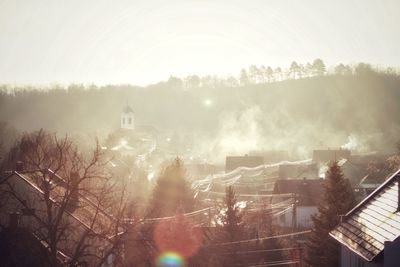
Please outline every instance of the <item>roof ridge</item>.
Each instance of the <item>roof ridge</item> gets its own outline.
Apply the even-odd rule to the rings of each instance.
[[[20,173],[16,171],[12,171],[14,172],[6,179],[15,175],[19,177],[40,194],[44,194],[43,190],[39,188],[39,186],[30,181],[28,178],[24,177],[24,173]],[[65,210],[66,213],[77,221],[82,225],[93,232],[96,233],[94,229],[91,229],[91,227],[81,220],[77,215],[72,212]],[[107,217],[115,222],[115,218],[102,209],[100,208],[97,210]],[[60,205],[60,203],[55,200],[51,197],[49,199],[56,205]],[[49,169],[44,169],[51,172],[56,175],[62,179],[62,177],[58,175],[51,170]],[[90,202],[91,205],[94,205],[90,200],[85,197],[84,198],[85,200]]]

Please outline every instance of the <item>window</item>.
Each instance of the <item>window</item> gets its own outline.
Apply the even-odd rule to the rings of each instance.
[[[132,118],[128,118],[128,124],[131,124],[132,122]]]
[[[122,124],[125,124],[125,117],[123,117],[122,120]]]

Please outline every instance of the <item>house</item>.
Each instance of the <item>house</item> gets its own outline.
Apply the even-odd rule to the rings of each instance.
[[[339,242],[341,246],[341,258],[340,262],[342,267],[396,267],[400,265],[400,173],[399,169],[379,187],[372,193],[344,216],[339,224],[330,232],[330,236]]]
[[[264,158],[261,156],[252,156],[246,155],[244,156],[228,156],[226,157],[225,166],[225,171],[226,173],[234,170],[239,167],[247,167],[251,168],[252,167],[256,167],[262,165],[264,165]]]
[[[272,204],[275,206],[282,204],[286,204],[290,212],[283,212],[277,217],[276,224],[282,227],[292,227],[310,229],[313,224],[311,217],[318,212],[318,206],[321,201],[324,191],[323,187],[324,183],[324,179],[285,179],[281,180],[276,180],[273,192],[274,195],[284,195],[282,196],[274,196]]]
[[[25,228],[18,225],[20,214],[14,213],[9,214],[9,222],[7,226],[3,227],[0,233],[0,257],[1,261],[0,266],[5,267],[25,267],[36,266],[51,267],[50,263],[47,260],[47,256],[49,252],[44,241],[39,239],[39,238]],[[57,255],[58,261],[56,267],[61,267],[66,260],[66,255],[59,250]]]
[[[317,164],[312,162],[313,163],[301,164],[296,164],[284,163],[279,165],[278,174],[280,179],[295,178],[311,178],[318,177],[318,168]]]
[[[277,163],[285,161],[290,160],[289,152],[285,150],[252,150],[254,151],[250,151],[249,154],[251,156],[263,156],[265,165],[266,164],[270,164]]]
[[[325,150],[314,150],[313,153],[313,160],[314,162],[323,163],[338,160],[345,158],[345,159],[349,159],[351,156],[351,151],[346,149],[327,149]]]
[[[211,174],[202,179],[194,179],[192,182],[192,188],[202,197],[208,197],[209,192],[220,196],[225,194],[225,190],[226,186],[233,186],[235,191],[239,196],[240,199],[246,195],[246,197],[256,197],[260,194],[268,194],[272,193],[273,186],[278,177],[277,175],[278,165],[274,166],[268,166],[263,164],[255,167],[246,167],[242,166],[236,168],[232,171],[227,173],[221,173]]]
[[[95,256],[98,253],[97,248],[105,250],[112,245],[111,240],[113,236],[107,234],[113,225],[115,220],[112,216],[108,214],[90,199],[79,192],[70,195],[70,200],[66,208],[65,212],[57,213],[64,197],[68,189],[68,184],[64,179],[51,170],[47,169],[45,170],[25,171],[21,170],[9,172],[6,176],[0,179],[0,204],[2,208],[0,210],[0,224],[5,225],[9,222],[9,213],[21,214],[19,221],[19,225],[36,236],[40,240],[46,240],[47,234],[47,229],[42,224],[48,220],[47,211],[50,203],[54,214],[62,214],[62,224],[59,229],[64,229],[65,233],[65,237],[58,244],[57,250],[65,252],[66,257],[70,257],[75,253],[74,245],[81,241],[88,245],[88,252]],[[84,257],[85,262],[94,263],[98,258],[94,256]],[[49,192],[49,202],[44,201],[46,192]],[[50,191],[43,190],[45,186],[52,187]],[[46,180],[43,179],[43,173],[46,173]],[[88,238],[82,239],[84,235]],[[113,266],[111,264],[103,266]]]

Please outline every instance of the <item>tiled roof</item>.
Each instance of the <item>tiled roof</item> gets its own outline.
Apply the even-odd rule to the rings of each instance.
[[[126,105],[123,109],[123,113],[133,113],[133,109],[128,105]]]
[[[85,227],[92,230],[96,233],[99,233],[109,229],[113,224],[114,219],[102,209],[100,208],[88,198],[79,193],[79,204],[76,208],[65,212]],[[58,204],[62,199],[66,192],[66,183],[64,179],[50,170],[46,170],[50,176],[52,174],[52,185],[54,186],[50,193],[51,193],[51,200]],[[32,171],[30,172],[21,172],[23,173],[15,172],[9,176],[8,175],[8,179],[14,176],[19,178],[26,182],[30,186],[39,193],[44,194],[38,183],[43,179],[40,171]],[[95,223],[91,226],[94,219]]]
[[[225,171],[228,172],[233,170],[239,167],[256,167],[264,164],[264,158],[261,156],[249,156],[245,155],[247,156],[228,156],[226,157],[225,166]]]
[[[335,239],[355,253],[368,261],[372,261],[378,254],[384,250],[384,241],[392,241],[400,235],[400,213],[398,210],[398,185],[400,177],[400,169],[388,179],[378,188],[345,216],[342,221],[330,234]]]

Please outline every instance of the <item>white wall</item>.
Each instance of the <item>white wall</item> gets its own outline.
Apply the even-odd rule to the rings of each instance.
[[[134,129],[135,124],[134,119],[134,113],[122,113],[121,116],[121,128],[124,129]]]
[[[299,227],[310,228],[314,225],[311,219],[311,216],[318,213],[318,208],[314,206],[299,206],[296,208],[296,212],[297,226]],[[290,209],[289,211],[282,215],[278,217],[277,222],[278,225],[286,227],[292,227],[293,209]]]

